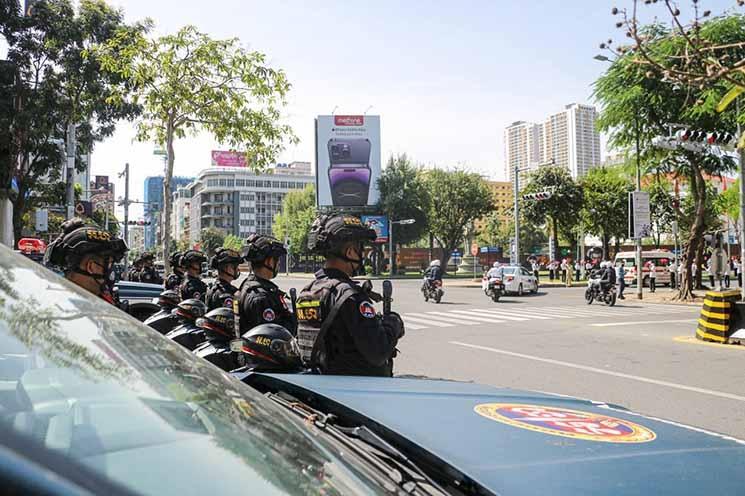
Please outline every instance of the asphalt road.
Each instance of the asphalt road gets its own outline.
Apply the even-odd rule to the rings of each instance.
[[[411,375],[479,382],[496,386],[563,394],[616,404],[650,416],[656,416],[745,439],[745,346],[706,345],[693,339],[698,307],[651,304],[636,301],[633,294],[613,307],[595,303],[589,307],[583,300],[583,289],[560,288],[541,290],[536,296],[511,296],[494,303],[476,288],[446,287],[442,304],[425,303],[419,292],[419,280],[394,280],[393,309],[401,314],[407,326],[406,336],[399,344],[400,354],[395,363],[395,375]],[[276,280],[282,288],[301,287],[309,280],[281,276]],[[380,290],[380,281],[374,281],[375,290]]]

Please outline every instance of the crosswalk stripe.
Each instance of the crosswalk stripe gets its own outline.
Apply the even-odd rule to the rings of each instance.
[[[461,315],[457,315],[457,319],[463,319],[473,321],[491,323],[499,323],[505,321],[500,320],[490,317],[473,316],[471,315],[467,316]],[[449,316],[451,316],[451,313],[441,312],[427,312],[430,314]]]
[[[458,310],[452,311],[459,313],[468,315],[472,315],[474,312],[478,315],[493,315],[499,318],[514,321],[525,321],[530,319],[523,317],[519,317],[509,316],[502,313],[498,313],[496,312],[492,313],[491,311],[474,309],[473,310],[465,311]]]
[[[403,315],[402,317],[405,323],[408,321],[413,321],[420,324],[426,324],[430,326],[441,327],[452,327],[455,325],[448,323],[438,322],[428,319],[423,318],[411,317],[407,315]]]
[[[463,325],[476,325],[476,322],[468,322],[461,320],[460,316],[450,315],[446,317],[435,316],[419,313],[408,313],[404,315],[415,318],[420,317],[425,319],[430,322],[435,321],[441,321]],[[433,318],[435,320],[429,320]],[[447,313],[443,315],[448,315]]]
[[[407,330],[418,330],[425,329],[429,326],[419,325],[413,324],[404,320],[404,323]]]
[[[545,311],[555,313],[566,315],[573,317],[587,317],[600,316],[605,314],[608,312],[597,310],[581,310],[561,308],[545,308]],[[542,307],[539,312],[544,310]]]
[[[548,314],[542,313],[540,315],[524,312],[516,312],[512,310],[492,309],[477,309],[480,313],[488,312],[498,316],[505,315],[517,317],[523,317],[529,319],[545,320],[549,320],[552,318],[549,316],[545,316]]]

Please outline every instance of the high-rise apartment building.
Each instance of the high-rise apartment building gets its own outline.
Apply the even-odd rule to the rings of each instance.
[[[148,250],[152,249],[158,241],[158,223],[159,215],[163,207],[163,176],[146,177],[144,184],[144,219],[151,222],[145,229],[145,249]],[[194,178],[177,176],[171,178],[171,195],[179,186],[185,186],[194,180]]]
[[[171,238],[175,241],[181,240],[182,238],[189,239],[190,225],[190,213],[191,191],[188,187],[179,187],[173,194],[172,209],[173,213],[171,221]]]
[[[595,107],[573,103],[560,112],[550,115],[540,124],[519,121],[505,128],[505,176],[513,181],[514,167],[535,169],[539,164],[551,161],[556,165],[566,167],[575,179],[581,177],[592,168],[601,164],[600,147],[600,137],[596,127],[597,112]]]

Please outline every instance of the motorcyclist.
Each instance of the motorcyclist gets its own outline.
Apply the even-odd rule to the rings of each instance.
[[[184,253],[177,251],[170,255],[169,261],[172,272],[166,279],[164,285],[164,289],[169,290],[178,290],[178,289],[183,281],[184,275],[183,269],[181,265],[181,258]]]
[[[114,237],[108,232],[91,225],[86,225],[82,219],[74,218],[62,224],[62,233],[48,247],[45,253],[45,263],[62,268],[65,278],[110,303],[117,304],[113,290],[113,285],[110,277],[114,264],[123,258],[128,249],[124,240]]]
[[[216,270],[218,275],[217,279],[209,286],[206,296],[206,303],[209,311],[221,307],[226,307],[232,310],[233,306],[233,299],[234,295],[237,291],[236,287],[232,285],[232,281],[236,280],[240,275],[240,271],[238,267],[242,260],[241,255],[236,251],[221,247],[216,249],[215,253],[210,261],[210,267]]]
[[[604,293],[610,290],[610,289],[616,281],[616,273],[612,266],[612,262],[603,262],[601,265],[602,269],[599,282],[601,290]]]
[[[440,260],[437,259],[432,261],[429,266],[424,273],[424,281],[423,281],[425,285],[422,289],[426,287],[430,287],[433,281],[442,281],[442,275],[441,264]]]
[[[185,277],[179,289],[182,300],[192,299],[196,299],[204,301],[207,289],[205,284],[200,277],[202,269],[202,265],[207,259],[205,255],[201,252],[196,250],[187,250],[182,257],[182,265],[186,270]]]
[[[500,262],[495,261],[491,269],[487,273],[487,279],[491,279],[494,278],[499,279],[503,279],[503,272],[504,270]]]
[[[285,293],[275,284],[270,280],[276,277],[279,269],[279,259],[287,253],[283,244],[273,237],[254,233],[248,237],[242,251],[244,259],[250,263],[252,271],[241,284],[238,295],[238,299],[234,311],[237,315],[239,320],[239,327],[242,335],[258,325],[269,323],[281,325],[294,334],[296,330],[296,322]]]
[[[319,369],[323,374],[391,376],[397,341],[405,334],[403,321],[396,312],[385,316],[378,316],[369,295],[350,277],[362,269],[364,244],[376,239],[376,232],[360,222],[359,218],[349,215],[322,215],[313,222],[308,238],[308,247],[311,252],[323,255],[326,260],[324,268],[315,274],[316,279],[302,290],[298,298],[296,314],[298,318],[298,344],[304,365]]]
[[[142,261],[143,266],[140,275],[140,282],[154,284],[161,284],[163,283],[162,279],[155,269],[153,265],[154,258],[154,254],[150,253],[143,254]]]

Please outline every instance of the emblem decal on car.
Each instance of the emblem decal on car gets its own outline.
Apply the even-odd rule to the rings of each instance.
[[[638,424],[625,420],[589,412],[537,405],[498,403],[479,404],[474,408],[475,412],[482,416],[511,426],[552,435],[592,441],[619,443],[642,443],[651,441],[656,438],[656,434],[649,429]]]

